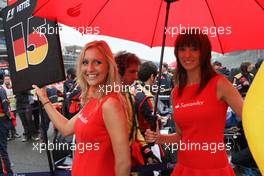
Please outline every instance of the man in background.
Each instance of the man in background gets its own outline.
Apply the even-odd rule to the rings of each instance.
[[[4,175],[4,172],[8,174],[12,174],[13,172],[11,168],[11,166],[7,149],[7,140],[9,131],[11,124],[10,116],[9,105],[5,89],[1,86],[0,87],[0,175]],[[3,82],[3,74],[0,74],[0,82]]]

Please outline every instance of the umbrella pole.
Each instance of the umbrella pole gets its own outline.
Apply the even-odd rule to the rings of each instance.
[[[44,114],[43,109],[41,103],[39,99],[39,98],[38,96],[38,101],[40,109],[41,119],[41,129],[43,136],[44,141],[46,146],[46,152],[48,159],[49,166],[50,172],[52,176],[54,175],[54,169],[51,157],[51,154],[49,150],[48,149],[48,139],[46,129],[45,131],[46,127],[44,121]]]
[[[154,112],[154,116],[158,115],[157,114],[157,108],[159,96],[160,90],[160,86],[161,74],[163,61],[165,45],[166,41],[166,29],[168,25],[168,20],[170,8],[170,4],[173,2],[178,1],[176,0],[163,0],[167,3],[166,7],[166,11],[165,22],[163,36],[161,52],[159,67],[158,82],[158,90],[155,96],[155,101]],[[151,126],[151,130],[154,131],[156,131],[156,126],[157,128],[156,124],[154,124]],[[159,122],[158,125],[159,127]]]

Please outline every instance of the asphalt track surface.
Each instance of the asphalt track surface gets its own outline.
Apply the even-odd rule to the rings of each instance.
[[[33,150],[34,146],[32,142],[37,143],[31,140],[30,140],[26,142],[21,141],[22,137],[21,138],[17,138],[8,142],[8,150],[9,156],[13,165],[12,170],[16,173],[20,173],[41,172],[45,172],[49,171],[49,168],[47,156],[45,151],[41,151],[43,152],[41,153],[35,149]],[[17,117],[17,125],[16,130],[17,128],[17,133],[21,135],[22,136],[23,130],[21,122],[19,117]],[[52,139],[53,133],[53,129],[51,125],[50,128],[48,132],[48,136],[51,140]]]

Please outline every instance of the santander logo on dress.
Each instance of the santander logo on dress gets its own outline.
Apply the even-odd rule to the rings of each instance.
[[[175,105],[175,109],[185,108],[197,106],[201,106],[205,104],[204,101],[198,100],[197,100],[193,102],[183,103],[178,103]]]

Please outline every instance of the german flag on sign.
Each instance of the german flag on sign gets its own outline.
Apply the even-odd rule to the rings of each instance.
[[[23,32],[21,29],[22,25],[20,24],[17,25],[11,28],[11,37],[13,41],[13,49],[15,64],[16,71],[19,71],[28,68],[27,54],[26,51],[25,41]]]

